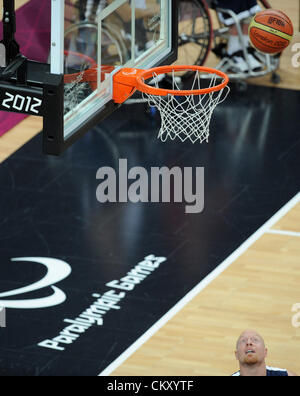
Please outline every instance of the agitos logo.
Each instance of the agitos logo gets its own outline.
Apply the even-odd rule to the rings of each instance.
[[[47,268],[47,273],[43,279],[28,286],[13,290],[8,292],[0,293],[0,308],[26,309],[35,309],[52,307],[63,303],[66,299],[65,293],[54,285],[68,277],[72,271],[71,267],[66,262],[57,259],[40,257],[26,257],[22,258],[15,258],[10,260],[13,262],[33,262],[41,264]],[[35,299],[13,300],[3,300],[3,298],[8,298],[30,293],[39,290],[46,288],[50,286],[53,292],[50,296]]]

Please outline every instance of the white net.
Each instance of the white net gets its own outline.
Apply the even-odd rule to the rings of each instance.
[[[228,86],[218,91],[200,95],[177,96],[175,95],[160,96],[144,94],[147,99],[150,106],[155,107],[159,110],[161,117],[161,126],[158,137],[161,141],[180,139],[183,142],[189,139],[192,143],[208,141],[210,130],[210,123],[213,111],[217,105],[225,100],[230,90]],[[214,87],[221,78],[214,74],[205,75],[201,77],[201,73],[197,70],[193,79],[191,90],[197,90],[203,88]],[[173,71],[171,76],[172,78],[172,90],[178,90],[183,89],[178,86],[178,79]],[[151,82],[157,88],[159,88],[160,76],[155,74]],[[209,81],[209,85],[204,87],[204,81]]]
[[[83,80],[83,73],[82,71],[75,79],[74,77],[74,81],[70,83],[64,84],[64,114],[66,114],[75,110],[76,106],[78,106],[86,96],[86,93],[89,89],[89,84],[85,82],[81,81]]]
[[[88,82],[84,81],[84,72],[90,68],[91,64],[84,59],[86,58],[81,58],[75,53],[70,52],[68,55],[65,55],[65,74],[70,76],[67,83],[64,84],[64,114],[66,114],[75,111],[77,106],[91,94],[91,90],[90,86]]]

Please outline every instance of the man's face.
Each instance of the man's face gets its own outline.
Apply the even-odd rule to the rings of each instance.
[[[267,350],[265,347],[264,341],[261,336],[257,333],[253,331],[245,331],[239,338],[237,344],[237,349],[235,353],[238,361],[242,364],[248,364],[250,365],[263,362],[267,355]]]

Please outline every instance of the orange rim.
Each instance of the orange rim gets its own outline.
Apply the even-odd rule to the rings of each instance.
[[[72,55],[86,61],[90,64],[91,67],[83,73],[81,72],[70,74],[65,74],[64,77],[64,83],[72,83],[77,80],[76,79],[78,76],[83,75],[83,81],[89,82],[90,81],[94,81],[93,79],[93,75],[95,74],[97,80],[97,64],[94,59],[84,54],[75,52],[73,51],[69,51],[65,50],[64,53],[67,57],[67,55]]]
[[[75,82],[78,77],[81,76],[80,82],[88,82],[93,91],[97,90],[98,74],[98,67],[96,61],[88,56],[83,54],[72,51],[64,51],[64,55],[73,55],[79,58],[83,59],[89,63],[91,67],[85,71],[71,74],[64,74],[64,83],[67,84]],[[106,73],[110,73],[116,68],[113,66],[106,66],[101,66],[101,81],[104,81]]]
[[[181,65],[179,66],[162,66],[143,71],[137,75],[137,83],[136,88],[142,92],[148,94],[158,96],[165,96],[169,94],[174,95],[182,96],[195,95],[201,95],[222,90],[226,87],[229,81],[229,77],[225,73],[215,69],[199,66],[193,66]],[[153,78],[153,74],[157,74],[157,75],[169,73],[173,71],[187,71],[185,70],[199,71],[204,73],[213,74],[217,75],[223,79],[223,82],[213,87],[201,89],[193,90],[176,90],[164,89],[152,87],[148,85],[144,82],[146,79]]]

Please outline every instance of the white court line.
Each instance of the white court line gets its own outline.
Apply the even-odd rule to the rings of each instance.
[[[300,232],[287,231],[281,230],[277,230],[273,229],[266,232],[269,233],[282,235],[298,237],[300,237]]]
[[[146,332],[125,351],[113,362],[98,375],[101,376],[108,376],[114,371],[147,341],[161,328],[193,299],[226,269],[254,244],[263,234],[269,231],[271,227],[275,224],[295,206],[300,202],[300,192],[283,207],[249,238],[214,270],[187,294]]]

